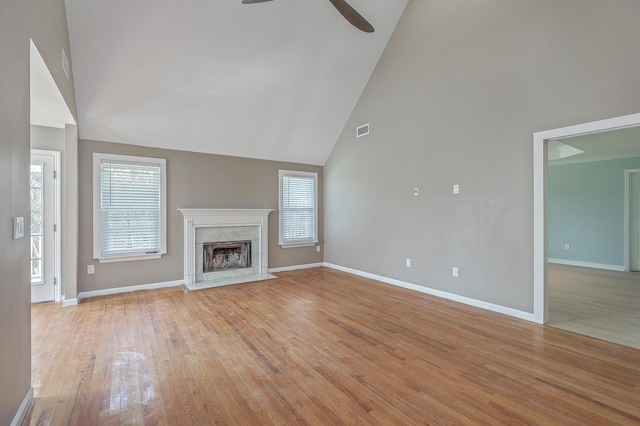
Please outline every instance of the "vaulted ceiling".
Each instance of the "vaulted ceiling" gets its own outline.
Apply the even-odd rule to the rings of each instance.
[[[343,18],[328,0],[279,0],[254,4],[242,4],[240,0],[66,0],[80,138],[208,153],[322,165],[328,157],[409,0],[348,0],[351,5],[374,26],[376,32],[366,33],[355,28]]]

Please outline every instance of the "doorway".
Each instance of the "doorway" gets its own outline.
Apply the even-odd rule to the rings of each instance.
[[[49,70],[32,39],[30,45],[30,108],[31,142],[32,153],[39,154],[36,150],[44,150],[44,153],[55,156],[55,166],[57,174],[54,187],[58,198],[55,202],[55,221],[56,231],[54,235],[55,247],[55,264],[54,273],[55,287],[54,298],[51,300],[50,291],[44,300],[62,301],[64,307],[77,304],[77,231],[78,227],[77,136],[77,129],[74,117]],[[37,263],[35,262],[33,274],[38,276]],[[34,260],[38,260],[38,253],[34,252]],[[50,136],[52,131],[56,133],[55,137]],[[43,266],[47,259],[45,252]]]
[[[548,254],[547,175],[548,141],[553,140],[560,140],[576,136],[593,134],[627,128],[640,126],[640,113],[625,116],[535,133],[533,138],[534,146],[534,321],[543,324],[548,322],[549,308],[547,285],[548,275],[547,262]]]
[[[52,151],[31,150],[30,179],[30,207],[31,225],[30,230],[31,252],[30,268],[31,276],[31,303],[38,303],[56,301],[60,300],[60,287],[58,281],[60,274],[60,241],[58,229],[60,198],[60,189],[57,183],[60,153]]]

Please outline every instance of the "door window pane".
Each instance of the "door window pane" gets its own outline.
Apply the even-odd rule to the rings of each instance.
[[[36,283],[42,281],[42,267],[41,269],[42,261],[40,260],[32,260],[31,263],[31,272],[32,282]]]
[[[42,282],[42,249],[43,245],[42,222],[42,204],[43,200],[42,196],[43,178],[43,164],[31,164],[30,173],[30,187],[31,219],[31,279],[32,283]]]

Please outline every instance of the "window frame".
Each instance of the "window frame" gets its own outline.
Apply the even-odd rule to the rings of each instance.
[[[314,172],[284,170],[280,169],[279,174],[279,243],[282,248],[289,248],[315,246],[319,242],[318,237],[318,173]],[[314,235],[312,239],[301,241],[296,241],[288,242],[284,240],[283,229],[284,214],[283,203],[283,183],[285,175],[287,177],[298,177],[313,178],[314,184]]]
[[[167,229],[166,198],[166,159],[160,158],[136,156],[101,153],[93,152],[93,258],[101,263],[155,259],[161,258],[161,256],[167,254]],[[113,254],[113,255],[103,256],[101,250],[102,235],[101,230],[101,189],[100,166],[104,160],[124,164],[128,163],[148,165],[158,165],[160,169],[160,218],[159,223],[160,227],[159,232],[160,247],[158,253]]]

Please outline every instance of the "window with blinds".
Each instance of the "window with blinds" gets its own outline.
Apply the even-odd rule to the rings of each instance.
[[[94,158],[94,186],[94,257],[102,261],[117,260],[130,260],[157,257],[166,252],[165,220],[165,159],[111,155],[95,153]]]
[[[317,241],[317,173],[280,170],[280,245],[287,246],[314,245]]]

